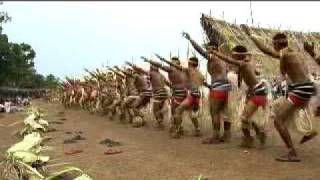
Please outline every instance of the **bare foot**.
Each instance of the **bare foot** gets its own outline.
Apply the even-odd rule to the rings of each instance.
[[[276,158],[277,161],[282,162],[299,162],[301,161],[296,154],[292,154],[288,153],[287,155],[282,156],[278,158]]]
[[[277,161],[284,162],[300,162],[301,160],[299,159],[297,154],[294,148],[290,148],[292,149],[289,149],[289,151],[287,155],[282,156],[278,158],[276,158]]]
[[[300,141],[300,144],[302,144],[308,141],[309,141],[318,135],[318,132],[314,131],[309,135],[305,136],[304,135]]]

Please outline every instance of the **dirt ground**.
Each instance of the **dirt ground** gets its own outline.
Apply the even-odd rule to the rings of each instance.
[[[85,171],[97,180],[189,180],[196,176],[203,175],[213,180],[320,180],[320,138],[317,138],[304,145],[297,145],[302,162],[298,163],[281,163],[273,160],[287,151],[278,136],[273,130],[269,132],[268,145],[266,149],[249,149],[248,152],[238,147],[240,140],[240,136],[239,132],[234,132],[231,144],[211,145],[201,145],[200,138],[187,135],[180,139],[169,139],[167,131],[154,131],[152,127],[152,122],[148,121],[148,126],[142,128],[136,129],[126,124],[121,124],[118,120],[110,121],[103,116],[90,114],[89,112],[76,109],[65,109],[62,105],[37,101],[35,104],[43,109],[48,115],[48,122],[63,122],[63,124],[51,124],[50,126],[57,129],[58,131],[45,134],[53,139],[45,144],[53,148],[44,153],[50,155],[54,163],[69,162]],[[9,147],[20,139],[13,135],[14,131],[21,129],[22,124],[8,127],[12,123],[23,120],[23,113],[7,114],[2,113],[0,119],[0,127],[1,145],[0,149],[2,153]],[[109,138],[120,142],[124,145],[115,148],[121,149],[124,153],[112,155],[104,155],[104,153],[109,147],[98,143],[105,138]],[[88,140],[83,140],[73,144],[63,144],[63,140],[73,135],[65,132],[73,132],[82,131],[84,137]],[[79,148],[83,150],[82,153],[71,155],[65,155],[64,152],[73,148]],[[202,124],[205,135],[209,135],[210,123]],[[66,120],[62,121],[58,114],[61,110],[65,113],[64,117]],[[50,166],[49,170],[59,170],[63,166]],[[296,144],[301,136],[296,136],[294,140]]]

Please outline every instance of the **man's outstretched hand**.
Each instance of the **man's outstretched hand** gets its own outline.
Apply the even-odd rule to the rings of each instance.
[[[155,56],[161,60],[165,59],[159,55],[160,54],[154,53]]]
[[[125,63],[131,66],[133,65],[133,64],[127,61],[125,61]]]
[[[143,56],[139,57],[145,61],[143,62],[149,62],[149,60],[145,57]]]
[[[113,67],[118,70],[120,70],[120,68],[116,65]]]
[[[182,32],[182,36],[189,40],[190,40],[190,35],[186,32]]]

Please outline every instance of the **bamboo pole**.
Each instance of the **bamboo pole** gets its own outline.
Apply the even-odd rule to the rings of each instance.
[[[189,42],[187,42],[187,51],[186,54],[188,60],[189,58]]]
[[[250,11],[251,21],[251,25],[253,25],[253,20],[254,22],[253,17],[252,5],[252,1],[250,0]]]

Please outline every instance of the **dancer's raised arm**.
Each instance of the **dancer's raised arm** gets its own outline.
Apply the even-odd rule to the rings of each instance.
[[[156,56],[162,61],[170,65],[171,66],[172,66],[177,69],[182,71],[186,69],[181,66],[177,64],[171,62],[167,60],[159,55],[155,53],[155,57]]]
[[[152,60],[149,60],[145,58],[145,59],[141,57],[143,59],[145,60],[143,61],[150,63],[150,64],[159,68],[163,70],[163,71],[170,72],[171,71],[170,67],[166,66],[164,66],[160,63]]]
[[[188,33],[184,32],[182,33],[183,37],[184,37],[188,40],[189,40],[194,49],[201,55],[205,58],[208,59],[209,57],[208,53],[199,45],[192,39]]]
[[[135,71],[140,72],[138,73],[148,74],[148,72],[141,68],[131,63],[126,61],[126,65],[127,64],[132,67]]]
[[[125,71],[120,69],[118,66],[114,66],[115,69],[120,72],[126,75],[127,76],[132,76],[132,74],[129,74],[129,73]]]
[[[117,71],[109,67],[106,67],[111,71],[115,73],[115,74],[121,78],[125,78],[126,77],[122,74],[121,74]]]
[[[257,38],[255,37],[257,36],[253,36],[251,31],[249,27],[246,25],[243,24],[240,26],[244,31],[250,38],[261,51],[266,54],[273,57],[274,58],[280,58],[280,53],[275,51],[274,49],[269,46],[266,45]]]
[[[234,65],[239,66],[243,63],[242,62],[234,59],[233,58],[223,54],[215,50],[213,50],[212,53],[218,58],[228,63]]]

